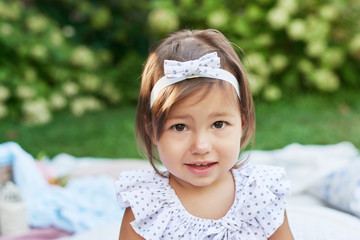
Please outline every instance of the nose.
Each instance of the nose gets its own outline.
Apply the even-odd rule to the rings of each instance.
[[[210,136],[205,132],[207,131],[202,131],[204,132],[199,132],[194,134],[193,140],[191,148],[191,153],[194,154],[200,154],[198,155],[209,153],[212,149],[212,145]]]

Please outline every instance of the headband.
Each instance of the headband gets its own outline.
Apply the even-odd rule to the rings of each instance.
[[[150,108],[152,108],[153,104],[161,91],[166,87],[182,81],[188,79],[201,77],[219,79],[227,82],[231,84],[235,89],[240,100],[239,84],[237,80],[234,75],[227,71],[220,68],[220,59],[217,55],[217,52],[213,52],[203,56],[198,59],[189,61],[181,62],[176,61],[172,60],[164,60],[164,70],[165,76],[158,80],[154,86],[151,92],[150,103]]]

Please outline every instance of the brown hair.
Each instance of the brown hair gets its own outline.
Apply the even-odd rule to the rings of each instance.
[[[211,88],[215,84],[228,84],[225,82],[207,78],[200,78],[202,81],[183,81],[165,88],[159,95],[150,109],[150,94],[153,87],[158,80],[164,76],[163,65],[165,60],[187,61],[197,59],[208,53],[217,52],[220,59],[221,68],[230,72],[235,76],[239,83],[241,100],[239,100],[241,118],[243,122],[243,133],[241,139],[241,150],[243,150],[248,144],[255,131],[255,115],[252,96],[247,78],[242,64],[232,45],[223,34],[216,30],[209,29],[207,30],[183,30],[173,33],[162,40],[149,55],[142,74],[142,79],[135,124],[135,132],[140,149],[149,160],[151,164],[158,173],[160,173],[156,167],[154,162],[161,162],[158,158],[156,149],[152,141],[154,138],[159,139],[167,116],[173,104],[185,98],[194,92],[205,87]]]

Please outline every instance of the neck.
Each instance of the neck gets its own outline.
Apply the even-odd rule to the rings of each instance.
[[[206,186],[194,186],[188,183],[181,182],[174,176],[170,175],[169,183],[171,187],[172,187],[185,210],[193,216],[205,219],[219,219],[225,216],[232,205],[234,201],[235,195],[235,184],[233,176],[231,171],[223,176],[221,181],[217,181],[210,185]]]
[[[169,184],[175,191],[175,192],[179,191],[184,192],[191,192],[189,193],[195,192],[197,193],[202,192],[206,192],[211,191],[214,189],[221,188],[232,184],[228,184],[235,181],[234,180],[231,169],[227,173],[220,177],[210,185],[202,186],[193,185],[174,176],[174,175],[170,174],[169,179]]]

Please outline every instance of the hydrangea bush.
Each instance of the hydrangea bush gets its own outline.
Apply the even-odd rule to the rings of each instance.
[[[49,16],[42,13],[31,6],[26,6],[22,1],[11,0],[0,2],[0,118],[10,117],[22,119],[27,124],[42,124],[50,121],[53,111],[68,108],[76,115],[81,115],[88,111],[100,109],[109,103],[119,103],[122,94],[116,88],[112,79],[103,74],[110,68],[111,53],[109,49],[101,48],[91,48],[84,44],[73,43],[70,39],[77,31],[71,26],[61,26]]]
[[[334,92],[341,87],[360,87],[359,75],[360,71],[360,2],[353,0],[256,0],[252,1],[210,0],[204,1],[182,0],[177,1],[163,0],[138,0],[134,1],[88,0],[79,1],[67,0],[37,0],[31,1],[9,0],[0,0],[0,119],[8,117],[20,119],[29,124],[41,124],[50,121],[54,111],[69,110],[77,116],[112,105],[134,103],[137,98],[142,67],[152,43],[177,29],[188,28],[194,29],[215,28],[226,34],[232,42],[244,50],[239,53],[247,69],[253,93],[269,101],[279,99],[284,92],[314,90],[322,92]]]
[[[341,87],[360,87],[360,80],[358,76],[360,72],[360,22],[358,16],[360,16],[360,2],[352,0],[332,0],[328,1],[310,0],[269,0],[243,1],[220,1],[214,0],[202,1],[182,0],[175,3],[171,1],[163,1],[153,1],[153,8],[150,12],[149,25],[154,32],[161,32],[170,26],[174,26],[171,30],[178,28],[214,28],[218,29],[227,35],[231,41],[244,50],[239,52],[248,72],[252,91],[269,101],[279,99],[285,91],[289,92],[311,90],[323,92],[334,92]],[[157,17],[152,16],[161,10],[161,14]],[[169,14],[163,14],[166,10]]]

